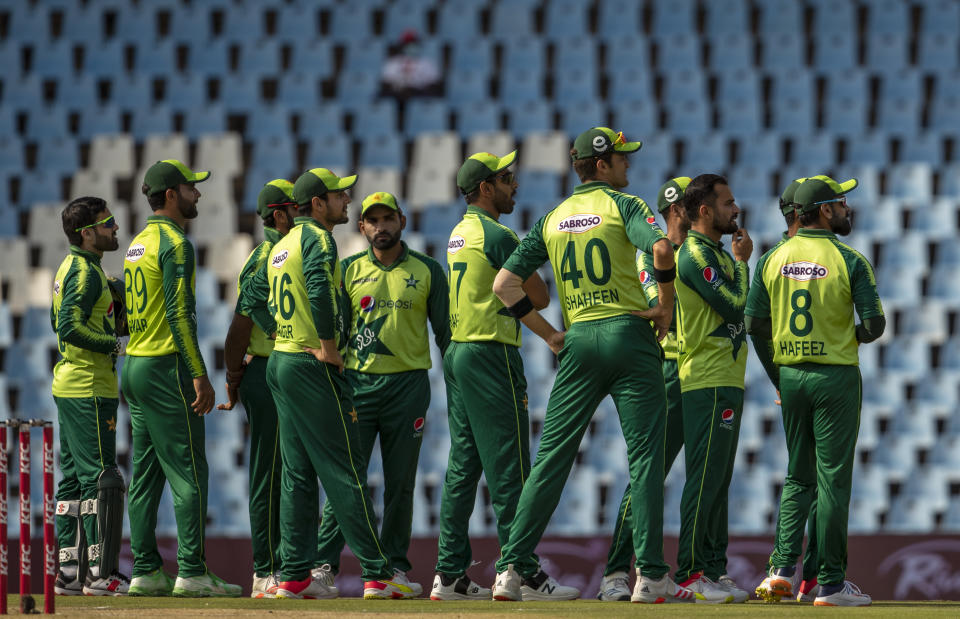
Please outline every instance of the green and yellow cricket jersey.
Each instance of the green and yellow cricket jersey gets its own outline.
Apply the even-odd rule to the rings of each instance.
[[[723,248],[721,243],[695,231],[690,231],[677,253],[677,273],[676,284],[677,310],[676,314],[679,374],[682,391],[718,387],[733,387],[743,389],[747,350],[745,345],[744,311],[748,294],[749,270],[746,262],[736,261]]]
[[[251,318],[254,323],[251,332],[247,353],[259,357],[269,357],[275,343],[269,336],[277,330],[273,315],[268,309],[269,289],[267,281],[267,264],[270,253],[276,243],[283,237],[273,228],[265,227],[265,240],[253,250],[247,259],[238,277],[238,298],[235,308],[235,313]]]
[[[426,323],[429,317],[437,345],[443,355],[450,340],[448,287],[445,273],[437,261],[430,257],[410,249],[401,241],[403,249],[398,259],[388,267],[381,264],[370,249],[345,258],[341,263],[345,292],[349,299],[350,323],[346,368],[374,374],[384,374],[431,368],[431,361]]]
[[[873,270],[866,258],[850,247],[840,242],[831,231],[801,228],[796,236],[779,244],[761,258],[746,312],[753,317],[771,319],[774,362],[778,365],[793,365],[803,363],[816,363],[828,365],[858,365],[858,345],[855,331],[854,308],[861,320],[884,316]]]
[[[148,216],[146,227],[132,241],[125,255],[124,268],[125,300],[130,338],[126,351],[126,355],[149,357],[179,353],[194,379],[207,374],[198,343],[195,291],[195,257],[194,248],[181,227],[165,215]]]
[[[55,365],[52,391],[54,396],[68,398],[93,397],[118,398],[118,391],[113,352],[116,344],[114,309],[112,297],[106,277],[100,264],[100,257],[71,245],[70,252],[58,268],[53,285],[54,294],[50,313],[52,326],[57,335],[58,346],[62,359]]]
[[[657,282],[654,276],[654,269],[653,254],[645,252],[638,252],[637,261],[637,269],[643,292],[649,306],[653,307],[657,305],[659,300],[659,292]],[[677,360],[676,307],[675,303],[674,316],[669,327],[668,333],[660,343],[663,349],[665,359]],[[675,255],[680,246],[673,244]]]
[[[566,328],[574,323],[611,317],[649,308],[635,264],[637,249],[652,253],[653,244],[665,238],[646,202],[637,197],[617,191],[604,182],[588,182],[577,187],[573,194],[536,223],[503,267],[525,279],[549,259],[552,263]]]
[[[511,316],[492,289],[495,276],[519,243],[516,233],[489,216],[487,212],[477,206],[468,206],[462,220],[455,226],[448,241],[447,255],[449,286],[449,303],[451,339],[458,342],[494,341],[517,347],[521,345],[520,322]]]
[[[268,306],[277,325],[274,350],[299,354],[305,347],[320,348],[320,340],[334,340],[341,355],[345,355],[346,338],[341,268],[333,235],[310,217],[295,217],[293,229],[271,249],[267,271],[269,290]]]

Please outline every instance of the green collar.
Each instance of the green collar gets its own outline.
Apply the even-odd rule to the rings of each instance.
[[[147,224],[154,223],[168,223],[173,225],[177,227],[178,229],[183,230],[183,228],[172,219],[170,217],[163,215],[152,215],[147,218]]]
[[[273,244],[278,243],[282,239],[282,235],[274,228],[264,226],[264,234],[265,240]]]
[[[91,252],[84,250],[79,247],[74,245],[70,245],[70,253],[84,258],[92,262],[100,267],[101,257]]]
[[[293,221],[294,226],[306,224],[310,224],[319,225],[312,217],[306,216],[296,216]]]
[[[811,237],[816,238],[827,238],[836,240],[836,235],[832,231],[812,228],[800,228],[797,233],[797,236]]]
[[[473,214],[484,217],[496,221],[487,211],[479,207],[472,205],[468,205],[466,211],[467,214]]]
[[[789,239],[789,233],[786,231],[784,231],[782,235],[782,236],[781,240],[785,241]]]
[[[723,245],[722,241],[715,241],[709,237],[699,232],[691,229],[688,233],[688,237],[692,236],[702,242],[712,246],[718,249],[722,249]]]
[[[406,243],[401,240],[400,242],[403,248],[401,253],[395,261],[389,266],[384,266],[376,257],[372,250],[372,246],[368,247],[367,254],[368,259],[376,266],[382,270],[386,271],[390,271],[406,260],[409,254],[409,249]]]
[[[608,182],[601,181],[591,181],[578,185],[574,190],[573,194],[578,194],[585,193],[599,189],[607,188],[612,189]]]

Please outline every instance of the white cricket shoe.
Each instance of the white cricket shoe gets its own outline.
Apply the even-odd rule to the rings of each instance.
[[[119,572],[115,572],[105,578],[88,578],[82,589],[84,595],[91,596],[127,596],[130,586],[130,579]]]
[[[253,577],[252,588],[250,597],[256,599],[275,598],[278,584],[275,574],[270,574],[261,577],[254,574]]]
[[[475,583],[465,574],[456,578],[437,573],[434,579],[431,592],[430,599],[435,601],[458,600],[491,600],[491,589],[482,587]]]
[[[415,594],[413,597],[417,597],[421,596],[423,592],[423,588],[421,584],[409,580],[405,572],[399,570],[395,570],[392,582],[404,585],[410,588]]]
[[[667,573],[657,581],[642,575],[641,570],[637,568],[637,577],[630,602],[655,604],[666,603],[693,603],[704,598],[701,594],[677,585]]]
[[[383,579],[381,580],[366,581],[364,584],[364,599],[410,599],[418,596],[413,589],[405,584],[394,579]]]
[[[730,592],[733,596],[733,603],[745,603],[749,598],[749,593],[738,586],[736,582],[728,575],[724,573],[718,580],[716,584],[722,588]]]
[[[782,568],[771,568],[767,576],[754,591],[757,597],[767,603],[775,603],[785,598],[788,599],[793,599],[793,590],[796,574],[787,574],[788,569]]]
[[[626,572],[618,571],[605,576],[604,575],[597,598],[601,601],[629,601],[631,596],[631,590],[629,584],[628,576]]]
[[[533,576],[521,579],[521,597],[523,601],[565,601],[577,599],[580,595],[580,591],[576,588],[560,584],[540,568]]]
[[[190,597],[194,598],[205,597],[240,597],[242,590],[241,586],[228,583],[208,571],[206,574],[193,577],[177,577],[172,593],[173,597]]]
[[[872,602],[871,597],[860,590],[858,586],[849,581],[845,581],[842,589],[831,594],[823,595],[823,591],[825,587],[821,586],[819,595],[815,599],[814,606],[869,606]]]
[[[335,577],[330,564],[324,564],[311,569],[311,577],[327,587],[338,591],[335,585]]]
[[[338,597],[339,593],[336,587],[327,586],[312,576],[308,576],[302,580],[286,581],[282,581],[278,582],[275,596],[278,599],[284,598],[291,599],[332,599]]]
[[[514,569],[511,563],[506,570],[497,574],[494,585],[492,589],[492,596],[495,601],[522,601],[521,586],[521,579],[518,573]]]
[[[701,594],[702,598],[697,598],[697,603],[716,604],[720,604],[731,603],[734,598],[733,594],[707,577],[702,572],[698,572],[681,585],[693,592]]]

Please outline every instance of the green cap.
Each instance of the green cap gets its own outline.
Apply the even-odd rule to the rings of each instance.
[[[266,219],[276,207],[297,204],[293,198],[293,183],[284,179],[276,179],[265,184],[258,194],[257,205],[257,212],[261,218]]]
[[[485,152],[476,153],[470,156],[461,166],[456,177],[457,186],[463,194],[468,194],[475,190],[481,183],[511,165],[516,157],[516,151],[512,151],[500,159],[492,154]]]
[[[361,217],[370,208],[377,206],[383,206],[398,211],[400,210],[395,197],[390,192],[376,192],[366,197],[362,202]]]
[[[858,184],[857,178],[840,183],[823,174],[806,178],[796,190],[793,201],[798,204],[800,212],[808,212],[817,208],[822,204],[831,201],[855,188]]]
[[[181,184],[201,182],[209,178],[211,173],[208,171],[194,172],[181,162],[173,159],[157,161],[147,171],[144,178],[144,183],[148,188],[147,195],[149,196],[172,188],[176,188]]]
[[[780,197],[780,207],[781,211],[785,216],[795,211],[795,202],[794,200],[796,191],[807,178],[798,178],[791,182],[784,190]]]
[[[615,133],[607,127],[595,127],[577,136],[574,145],[575,154],[572,159],[577,160],[607,154],[612,147],[615,152],[630,153],[635,152],[641,148],[643,142],[624,142],[623,132]]]
[[[352,187],[357,182],[357,175],[346,176],[342,178],[338,177],[326,168],[315,168],[309,170],[298,177],[293,186],[293,196],[298,205],[308,204],[314,197],[323,196],[327,193],[343,191]]]
[[[659,190],[657,200],[658,211],[661,213],[668,209],[671,204],[678,202],[682,199],[686,188],[691,181],[691,177],[677,177],[666,182]]]

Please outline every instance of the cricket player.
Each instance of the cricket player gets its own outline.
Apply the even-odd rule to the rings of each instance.
[[[819,591],[816,576],[818,567],[817,558],[816,523],[816,497],[813,498],[807,524],[808,543],[803,557],[802,578],[796,598],[798,602],[813,602]],[[787,228],[779,242],[760,259],[763,260],[784,242],[795,235],[799,227],[799,219],[795,211],[794,193],[806,178],[794,179],[784,190],[779,201],[779,207],[784,217]],[[751,334],[751,340],[768,376],[776,387],[778,383],[779,368],[772,362],[772,351],[769,351],[770,341]],[[780,601],[780,595],[788,592],[782,588],[772,589],[771,584],[782,579],[773,575],[769,575],[756,589],[757,596],[766,601]],[[757,270],[754,274],[752,286],[762,285],[761,271]],[[773,555],[767,564],[767,574],[771,573]],[[776,538],[780,538],[779,529],[781,524],[778,517]],[[800,522],[800,532],[804,524]]]
[[[248,257],[238,277],[238,298],[233,319],[226,337],[224,354],[227,374],[228,403],[216,406],[220,410],[232,410],[238,400],[243,403],[250,429],[249,496],[249,512],[254,569],[251,598],[275,597],[276,592],[276,574],[280,569],[279,552],[280,531],[279,522],[281,463],[276,405],[266,379],[267,361],[273,349],[276,326],[272,313],[268,309],[267,259],[274,245],[290,231],[296,214],[296,203],[292,196],[293,184],[285,179],[275,179],[265,184],[258,194],[257,211],[263,222],[265,239]]]
[[[365,469],[379,434],[384,476],[384,512],[380,533],[383,549],[394,570],[393,581],[410,587],[418,597],[423,586],[406,578],[411,565],[407,555],[411,534],[415,480],[427,409],[430,402],[430,384],[427,371],[431,366],[427,321],[429,317],[437,347],[443,356],[450,341],[448,288],[445,272],[435,259],[409,248],[400,238],[407,221],[394,196],[387,192],[376,192],[363,199],[358,228],[370,244],[368,250],[348,257],[341,262],[350,330],[345,364],[347,381],[351,388],[358,419],[360,454]],[[320,571],[337,573],[344,540],[330,502],[325,503],[319,535],[318,559]]]
[[[856,178],[842,183],[823,175],[806,178],[794,194],[800,227],[796,235],[765,255],[757,266],[762,284],[751,291],[747,312],[749,333],[772,343],[757,350],[772,353],[772,363],[780,367],[775,377],[780,394],[789,456],[788,471],[781,497],[777,542],[771,559],[772,575],[779,577],[769,587],[789,595],[802,542],[802,527],[815,497],[817,501],[816,529],[819,592],[813,604],[825,606],[862,606],[871,604],[871,598],[845,579],[847,556],[847,522],[856,440],[858,435],[862,385],[858,365],[858,344],[872,342],[883,334],[885,320],[872,267],[863,256],[836,238],[852,230],[845,195],[857,185]],[[854,310],[861,321],[856,324]]]
[[[620,191],[628,184],[626,173],[629,166],[627,155],[640,149],[641,142],[624,142],[623,134],[597,126],[577,136],[570,156],[581,183],[571,196],[537,222],[497,275],[493,288],[511,316],[521,320],[558,354],[559,368],[549,400],[537,459],[523,490],[507,543],[503,548],[493,594],[495,599],[520,600],[522,582],[539,572],[533,553],[558,503],[584,433],[600,401],[610,393],[618,407],[630,464],[634,548],[637,558],[637,581],[632,598],[634,602],[694,601],[697,595],[671,581],[662,555],[665,399],[659,339],[665,336],[673,316],[675,266],[672,248],[643,200]],[[537,311],[519,284],[549,259],[553,266],[567,332],[556,331]],[[660,303],[652,309],[648,306],[635,265],[637,249],[653,254]],[[558,586],[551,599],[573,599],[580,592],[560,595]]]
[[[212,409],[215,398],[198,344],[195,293],[195,250],[183,231],[186,221],[196,217],[200,193],[194,185],[209,178],[210,172],[194,172],[177,160],[156,161],[147,171],[141,189],[154,213],[147,220],[145,229],[132,240],[124,260],[125,303],[130,334],[122,376],[122,388],[130,410],[133,441],[133,467],[129,501],[131,544],[134,561],[130,595],[196,597],[237,597],[242,592],[239,585],[228,584],[207,569],[204,553],[208,474],[205,452],[204,415]],[[173,496],[178,535],[178,575],[175,583],[163,570],[155,533],[159,503],[165,482],[169,482]]]
[[[616,521],[603,580],[597,597],[602,601],[629,601],[631,596],[628,574],[633,557],[631,494],[631,488],[628,484],[622,500]],[[665,424],[664,461],[664,472],[665,478],[683,445],[682,405],[677,363],[676,326],[675,319],[671,322],[667,335],[661,342],[664,354],[663,373],[667,397],[667,416]],[[691,179],[687,177],[677,177],[666,182],[659,190],[657,200],[658,210],[667,224],[666,236],[670,241],[675,253],[686,237],[691,226],[682,203],[683,192]],[[640,251],[637,258],[637,267],[644,294],[650,307],[655,307],[658,302],[658,286],[655,277],[653,258],[651,253]]]
[[[118,250],[117,225],[105,201],[96,197],[81,197],[70,202],[62,212],[63,229],[70,243],[70,252],[60,265],[54,280],[51,324],[56,333],[61,359],[55,367],[52,390],[58,413],[62,478],[57,489],[57,524],[60,567],[55,586],[56,594],[109,596],[126,595],[130,580],[118,571],[122,529],[124,481],[116,463],[116,422],[119,403],[115,362],[123,347],[115,328],[115,311],[123,312],[122,306],[115,304],[110,286],[100,264],[104,252]]]
[[[353,406],[350,387],[343,375],[346,335],[341,267],[332,233],[334,226],[348,222],[349,189],[356,183],[356,175],[339,178],[326,168],[314,168],[300,175],[291,191],[298,210],[293,229],[272,248],[268,261],[269,306],[276,323],[276,340],[267,365],[267,380],[277,408],[282,464],[280,511],[281,565],[276,596],[291,598],[333,598],[339,594],[337,587],[311,575],[316,559],[319,504],[318,477],[347,542],[361,563],[365,598],[402,598],[415,596],[411,587],[392,581],[393,571],[377,534],[366,481],[366,471],[358,432],[359,418]]]
[[[752,242],[748,233],[736,224],[739,211],[730,188],[723,176],[705,174],[694,178],[686,188],[683,200],[692,228],[678,252],[677,312],[678,366],[682,398],[686,477],[681,502],[681,519],[676,578],[678,582],[703,595],[707,603],[744,602],[749,595],[727,578],[725,585],[718,582],[726,573],[727,526],[727,494],[735,459],[743,402],[744,378],[747,352],[743,319],[749,281],[747,262],[752,252]],[[721,240],[724,234],[732,234],[732,256],[724,250]]]
[[[462,219],[452,230],[447,249],[451,342],[443,359],[451,443],[441,501],[438,560],[430,598],[434,600],[490,599],[491,590],[476,584],[465,574],[472,561],[467,525],[475,504],[479,478],[485,474],[497,521],[497,533],[501,548],[505,545],[522,487],[529,475],[529,424],[525,379],[520,351],[521,324],[509,314],[493,292],[494,277],[519,242],[514,232],[498,221],[501,214],[512,213],[518,184],[509,168],[517,158],[514,150],[501,158],[489,153],[474,153],[460,166],[456,181],[468,207]],[[545,308],[549,301],[546,285],[534,271],[521,284],[535,305]],[[526,584],[530,596],[540,596],[539,589],[557,584],[541,571]]]

